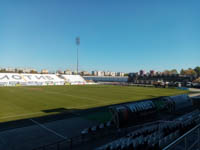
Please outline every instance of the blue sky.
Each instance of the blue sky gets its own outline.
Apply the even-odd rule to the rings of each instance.
[[[65,69],[67,68],[72,69],[76,69],[76,49],[75,40],[76,36],[80,36],[81,41],[80,48],[80,69],[89,71],[94,70],[104,70],[132,72],[142,69],[148,70],[152,69],[161,71],[167,69],[177,69],[193,67],[200,65],[200,0],[104,0],[0,0],[0,67],[29,67],[39,69],[46,68],[50,70]]]

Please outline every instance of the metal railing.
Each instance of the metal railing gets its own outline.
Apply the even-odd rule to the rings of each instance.
[[[200,150],[200,124],[199,124],[193,128],[178,138],[170,144],[164,148],[162,149],[165,150],[181,150],[179,149],[184,150]]]

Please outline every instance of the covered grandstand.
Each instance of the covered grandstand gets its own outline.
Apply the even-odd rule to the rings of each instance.
[[[86,80],[91,80],[95,82],[127,82],[128,81],[128,77],[122,77],[114,76],[116,77],[108,76],[84,76],[83,78]]]
[[[87,83],[84,78],[79,75],[62,75],[60,76],[63,80],[64,78],[64,81],[69,83],[73,85],[87,84],[85,83]]]
[[[86,84],[87,82],[79,75],[66,75],[58,76],[55,74],[28,74],[10,73],[0,73],[0,86],[36,86],[53,85],[65,85],[66,83],[71,84],[75,84],[77,85],[82,84]]]

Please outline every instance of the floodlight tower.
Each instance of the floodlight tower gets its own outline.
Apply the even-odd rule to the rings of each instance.
[[[80,37],[78,37],[76,38],[77,52],[77,74],[79,74],[79,49],[80,41]]]

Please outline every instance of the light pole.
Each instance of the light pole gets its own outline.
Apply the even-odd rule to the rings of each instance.
[[[76,38],[77,52],[77,74],[79,74],[79,49],[80,41],[80,37],[78,37]]]

